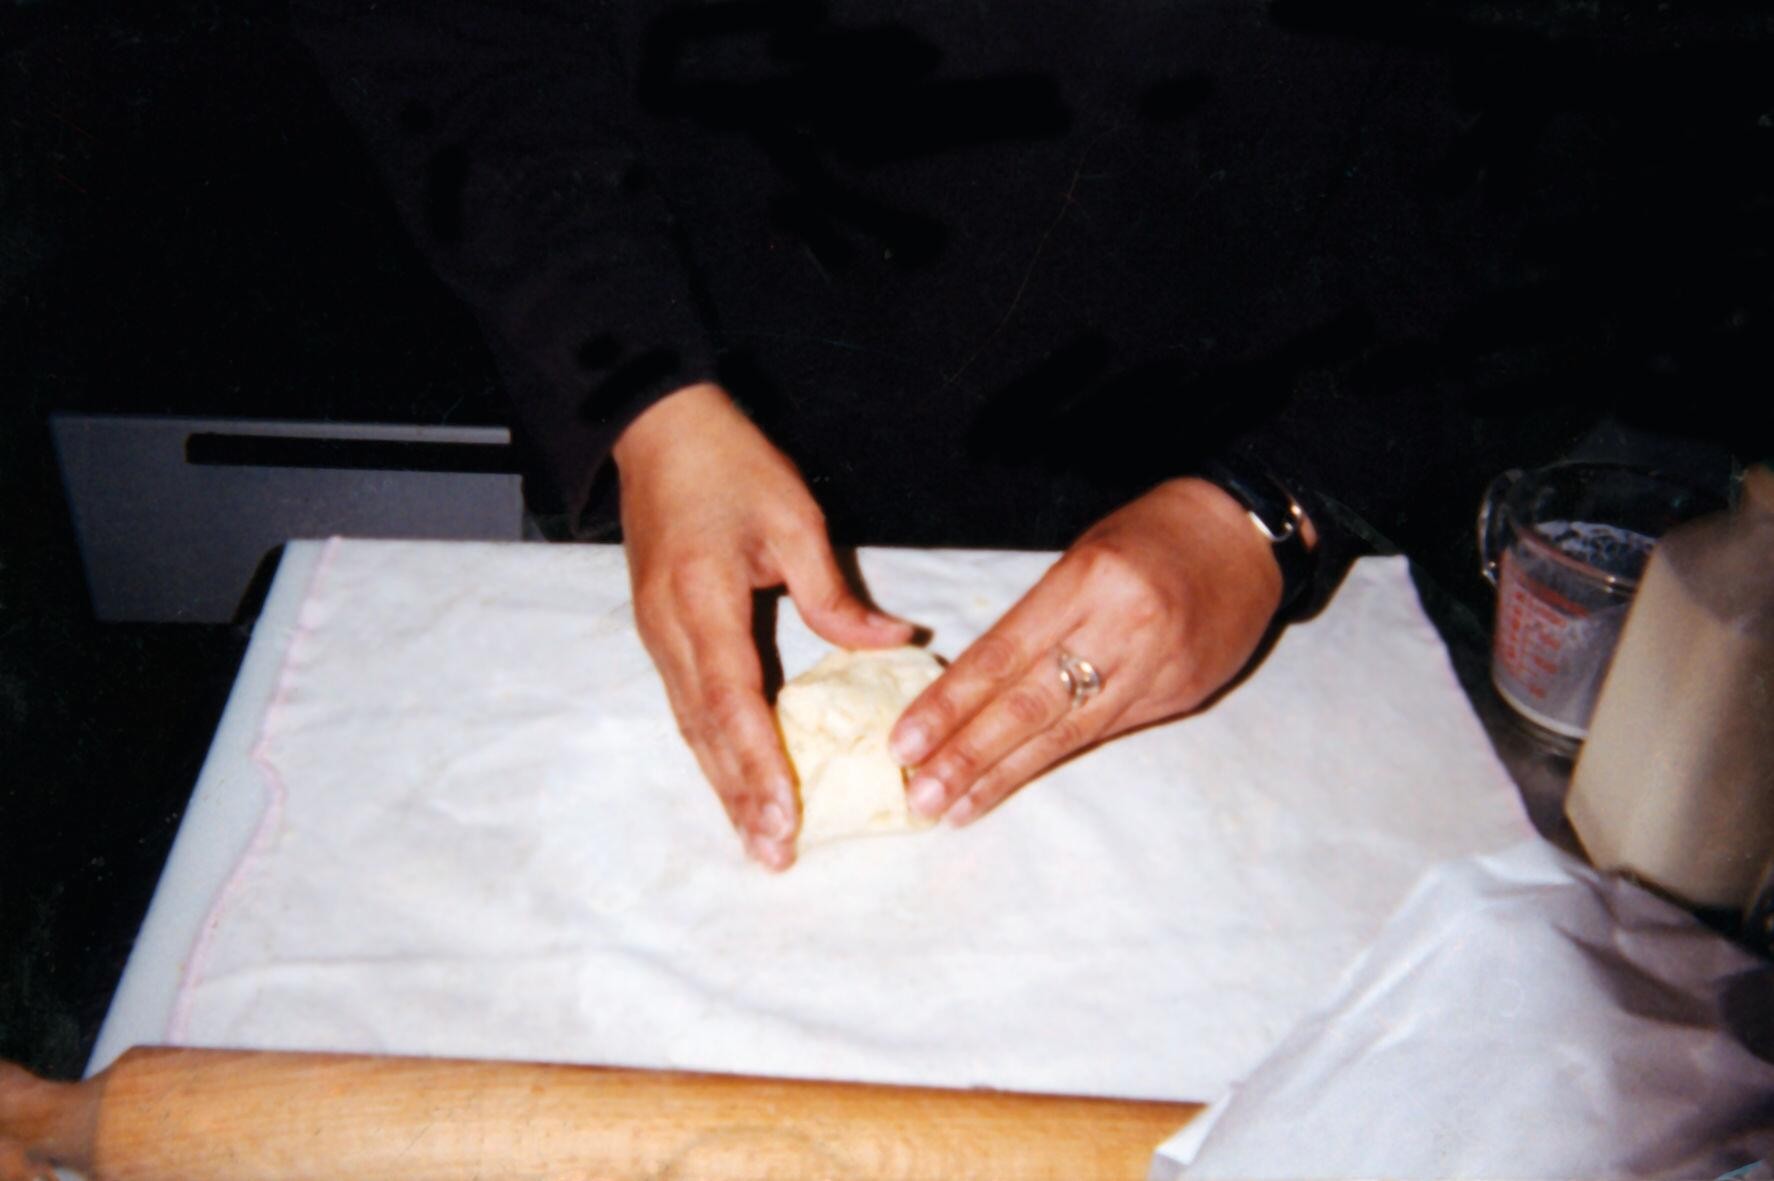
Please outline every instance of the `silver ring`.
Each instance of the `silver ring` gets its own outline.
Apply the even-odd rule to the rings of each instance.
[[[1075,708],[1083,704],[1102,690],[1103,677],[1091,662],[1075,656],[1064,649],[1058,649],[1057,656],[1060,682],[1069,695],[1071,708]]]

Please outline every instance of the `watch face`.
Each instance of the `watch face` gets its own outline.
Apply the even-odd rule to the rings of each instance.
[[[1269,504],[1260,509],[1255,506],[1249,507],[1249,514],[1259,525],[1272,544],[1282,544],[1297,532],[1302,513],[1297,503],[1289,498],[1284,505]]]
[[[1244,506],[1250,519],[1268,540],[1282,578],[1282,596],[1277,617],[1288,618],[1288,608],[1300,601],[1315,572],[1316,558],[1307,548],[1299,530],[1305,510],[1283,484],[1258,462],[1238,456],[1234,462],[1212,461],[1202,466],[1201,475],[1222,488]]]
[[[1274,476],[1257,464],[1242,460],[1235,464],[1217,460],[1203,466],[1204,477],[1221,487],[1241,503],[1273,545],[1295,536],[1304,513],[1298,502]]]

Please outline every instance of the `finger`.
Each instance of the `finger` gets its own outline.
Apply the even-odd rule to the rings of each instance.
[[[907,789],[909,807],[920,815],[933,819],[942,815],[954,801],[967,794],[977,781],[1007,756],[1064,719],[1071,706],[1070,697],[1060,677],[1057,662],[1037,659],[1021,678],[991,700],[919,765]]]
[[[978,819],[1036,777],[1072,755],[1125,728],[1126,701],[1101,697],[1068,711],[1065,716],[1002,759],[971,786],[970,790],[949,808],[945,817],[950,824],[959,827]]]
[[[724,570],[688,572],[676,583],[670,621],[663,629],[659,663],[680,729],[752,856],[773,868],[784,868],[793,861],[792,840],[796,825],[795,795],[788,766],[763,690],[762,669],[751,632],[750,589],[744,579]]]
[[[740,669],[719,666],[704,669],[696,704],[700,723],[691,745],[706,751],[705,768],[749,854],[770,868],[786,868],[793,860],[793,839],[796,828],[796,804],[792,778],[770,710],[762,695],[761,682]]]
[[[1078,621],[1072,592],[1074,580],[1063,559],[988,631],[956,658],[947,671],[927,688],[905,710],[890,735],[890,751],[901,766],[917,766],[927,759],[992,699],[1000,695],[1039,661],[1050,660],[1060,638],[1069,633]]]
[[[700,725],[686,728],[686,737],[749,855],[771,869],[784,869],[793,862],[793,837],[796,829],[794,791],[767,706],[753,691],[733,688],[717,679],[706,683],[695,709]]]
[[[770,869],[785,869],[794,862],[793,839],[795,828],[792,786],[788,787],[786,801],[773,785],[775,772],[763,766],[758,757],[747,753],[748,739],[732,742],[711,736],[711,731],[685,727],[686,741],[721,802],[748,855]]]
[[[807,627],[826,640],[846,648],[870,648],[889,647],[907,643],[914,632],[913,625],[867,607],[851,590],[837,563],[822,526],[801,528],[776,538],[773,547],[789,594]]]

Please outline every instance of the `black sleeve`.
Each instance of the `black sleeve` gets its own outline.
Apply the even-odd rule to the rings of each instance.
[[[462,0],[420,0],[375,4],[349,0],[294,0],[291,13],[298,33],[318,58],[331,89],[365,139],[408,228],[436,271],[475,314],[497,358],[526,441],[577,528],[617,435],[641,410],[668,392],[714,375],[710,335],[666,200],[648,171],[620,17],[608,3],[483,5]]]

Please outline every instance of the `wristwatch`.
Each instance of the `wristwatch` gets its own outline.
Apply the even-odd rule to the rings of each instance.
[[[1282,577],[1282,596],[1276,617],[1286,619],[1313,580],[1317,564],[1313,552],[1307,548],[1301,529],[1306,513],[1299,499],[1265,465],[1249,457],[1231,452],[1203,462],[1195,474],[1223,489],[1243,506],[1252,522],[1269,543]]]

